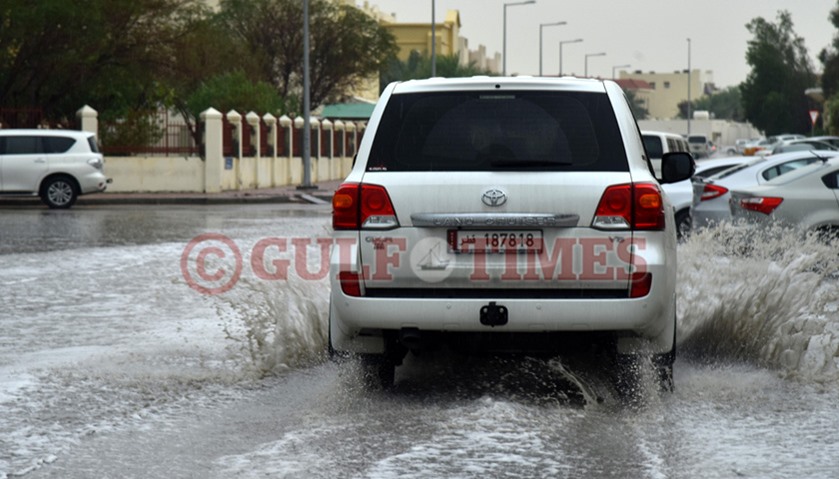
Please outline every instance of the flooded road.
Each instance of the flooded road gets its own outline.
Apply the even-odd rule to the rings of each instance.
[[[59,212],[30,208],[0,210],[0,447],[0,477],[357,477],[361,478],[432,477],[641,477],[646,478],[839,477],[839,324],[836,250],[783,233],[771,238],[742,238],[737,231],[721,230],[697,236],[680,247],[679,357],[675,366],[675,393],[659,394],[650,380],[642,404],[627,408],[616,400],[602,371],[579,358],[529,359],[468,358],[444,353],[413,358],[398,370],[394,391],[367,391],[360,383],[354,362],[330,363],[324,356],[328,281],[321,275],[318,239],[328,237],[330,209],[317,206],[260,205],[211,207],[91,207]],[[294,246],[306,251],[304,263],[294,264]],[[264,255],[263,269],[251,262],[253,255]],[[197,269],[202,250],[207,266]],[[282,259],[291,260],[285,277]],[[224,289],[212,295],[201,289]]]

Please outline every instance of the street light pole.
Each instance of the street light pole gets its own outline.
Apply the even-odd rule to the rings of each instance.
[[[577,39],[565,41],[560,41],[559,44],[559,76],[562,76],[562,48],[564,44],[573,43],[578,43],[583,41],[583,39],[579,38]]]
[[[303,163],[303,184],[298,187],[300,189],[311,189],[315,188],[311,183],[311,137],[310,104],[310,75],[309,68],[310,59],[309,50],[310,46],[309,35],[309,0],[303,0],[303,91],[303,120],[304,120],[302,157]]]
[[[599,52],[601,53],[585,54],[585,60],[584,77],[588,78],[588,59],[589,57],[598,56],[604,56],[607,54],[604,52]]]
[[[687,37],[688,49],[688,66],[687,99],[687,134],[690,135],[691,131],[691,75],[691,39]]]
[[[436,0],[432,0],[432,33],[431,56],[431,76],[436,78],[436,29],[435,14]]]
[[[562,22],[548,23],[540,24],[539,49],[539,76],[543,76],[543,52],[542,54],[543,46],[543,28],[547,26],[558,26],[568,24],[564,21],[560,21]]]
[[[625,64],[623,65],[617,65],[612,67],[612,78],[613,80],[616,79],[616,70],[620,68],[628,68],[632,66],[629,64]]]
[[[507,72],[506,67],[507,54],[506,53],[506,46],[507,14],[507,7],[510,6],[532,4],[536,3],[536,0],[525,0],[527,1],[520,2],[506,3],[504,4],[503,27],[503,65],[502,76],[506,76]]]

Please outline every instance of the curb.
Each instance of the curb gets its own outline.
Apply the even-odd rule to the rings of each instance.
[[[324,193],[320,194],[281,195],[235,196],[167,196],[139,195],[135,196],[127,195],[121,195],[117,197],[110,197],[98,195],[83,196],[78,199],[74,206],[121,205],[212,205],[235,204],[327,204],[331,203],[332,193]],[[46,206],[36,197],[9,197],[0,199],[0,206]]]

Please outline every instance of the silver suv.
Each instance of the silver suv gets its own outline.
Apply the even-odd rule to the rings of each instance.
[[[103,172],[103,156],[98,150],[95,135],[87,132],[63,130],[19,129],[0,129],[0,194],[9,195],[38,195],[45,204],[52,208],[68,208],[72,206],[79,195],[105,191],[109,182]]]
[[[601,344],[616,358],[637,358],[642,353],[653,357],[663,379],[669,381],[675,352],[676,294],[676,231],[672,209],[653,174],[636,122],[620,87],[609,81],[569,79],[483,77],[468,79],[433,79],[391,84],[384,91],[372,115],[352,171],[333,197],[334,248],[331,258],[330,352],[356,352],[370,377],[388,387],[405,354],[443,345],[464,350],[556,354],[580,344]],[[691,155],[679,151],[662,155],[662,182],[674,182],[688,178],[694,169]]]

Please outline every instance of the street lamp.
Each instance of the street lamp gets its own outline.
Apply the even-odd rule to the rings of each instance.
[[[589,57],[600,56],[604,56],[607,54],[604,52],[599,52],[601,53],[585,54],[585,62],[584,75],[587,79],[588,75],[588,59]]]
[[[542,66],[543,56],[542,52],[543,46],[543,28],[547,26],[558,26],[568,24],[564,21],[560,21],[562,22],[548,23],[540,24],[539,50],[539,76],[543,76],[543,70]]]
[[[436,78],[436,25],[435,18],[436,0],[432,0],[432,19],[431,17],[432,27],[431,60],[431,76]]]
[[[536,0],[525,0],[527,1],[520,2],[506,3],[504,4],[503,27],[503,67],[502,76],[506,76],[506,61],[507,57],[506,52],[506,32],[507,7],[510,6],[532,4],[536,3]]]
[[[620,68],[628,68],[632,66],[629,64],[625,64],[623,65],[617,65],[612,67],[612,79],[616,79],[616,70]]]
[[[562,76],[562,48],[564,44],[573,43],[578,43],[583,41],[583,39],[579,38],[577,39],[565,41],[560,41],[559,44],[559,76]]]
[[[688,73],[687,92],[687,134],[690,135],[691,129],[690,123],[691,111],[691,46],[691,39],[687,37],[688,49],[688,68],[687,75]]]

